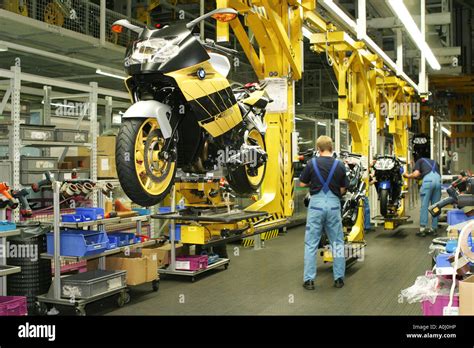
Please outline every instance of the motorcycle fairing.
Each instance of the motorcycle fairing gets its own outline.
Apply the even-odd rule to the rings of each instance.
[[[206,131],[214,137],[220,136],[242,122],[242,116],[236,100],[229,83],[227,79],[217,72],[209,61],[207,61],[187,68],[165,74],[175,80],[179,88],[197,116],[198,122]]]
[[[167,139],[171,137],[172,133],[172,128],[168,118],[171,116],[171,107],[167,105],[154,100],[148,100],[144,101],[139,101],[131,105],[126,111],[121,118],[146,118],[155,117],[160,127],[161,132],[164,138]]]

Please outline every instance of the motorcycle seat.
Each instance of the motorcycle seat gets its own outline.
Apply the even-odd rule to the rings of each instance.
[[[226,56],[216,53],[212,52],[208,52],[208,53],[210,57],[210,63],[215,70],[220,74],[225,77],[227,77],[230,71],[231,67],[229,60]]]

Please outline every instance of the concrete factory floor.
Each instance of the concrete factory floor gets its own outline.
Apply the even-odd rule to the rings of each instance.
[[[399,294],[401,290],[412,285],[418,275],[422,275],[426,270],[431,268],[431,262],[428,250],[432,237],[415,237],[418,226],[418,209],[415,210],[414,224],[403,226],[395,231],[385,231],[380,227],[374,232],[370,232],[366,235],[367,245],[363,261],[354,263],[347,271],[345,285],[342,289],[333,288],[331,264],[324,264],[319,260],[315,291],[304,290],[302,285],[304,237],[304,226],[289,229],[287,233],[265,243],[265,248],[258,251],[235,244],[228,245],[231,261],[229,269],[206,272],[193,283],[186,277],[168,277],[161,280],[159,293],[153,293],[149,284],[131,288],[131,302],[118,310],[111,299],[89,305],[87,309],[88,315],[287,315],[417,315],[421,314],[420,304],[399,303]],[[235,247],[239,247],[240,256],[234,256],[231,251]]]

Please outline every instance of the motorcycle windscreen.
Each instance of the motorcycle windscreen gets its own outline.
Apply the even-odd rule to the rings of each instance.
[[[242,120],[242,116],[236,100],[229,83],[227,79],[218,73],[208,61],[200,64],[174,72],[165,74],[175,79],[181,91],[197,116],[199,124],[212,136],[216,137],[221,135],[238,125]],[[198,78],[198,71],[202,72],[202,69],[205,73]]]

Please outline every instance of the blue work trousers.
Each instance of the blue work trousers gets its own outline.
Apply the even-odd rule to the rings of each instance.
[[[344,278],[345,272],[345,262],[344,239],[342,223],[340,198],[329,190],[326,194],[322,191],[311,196],[310,202],[308,207],[305,237],[304,272],[304,281],[315,279],[317,270],[316,257],[322,233],[325,232],[329,240],[333,258],[333,273],[334,279]]]
[[[441,178],[439,174],[435,172],[431,172],[423,178],[422,184],[420,190],[421,201],[420,218],[420,227],[428,227],[428,220],[429,214],[428,207],[433,204],[438,202],[441,197]],[[438,217],[432,217],[432,228],[435,229],[438,227]]]

